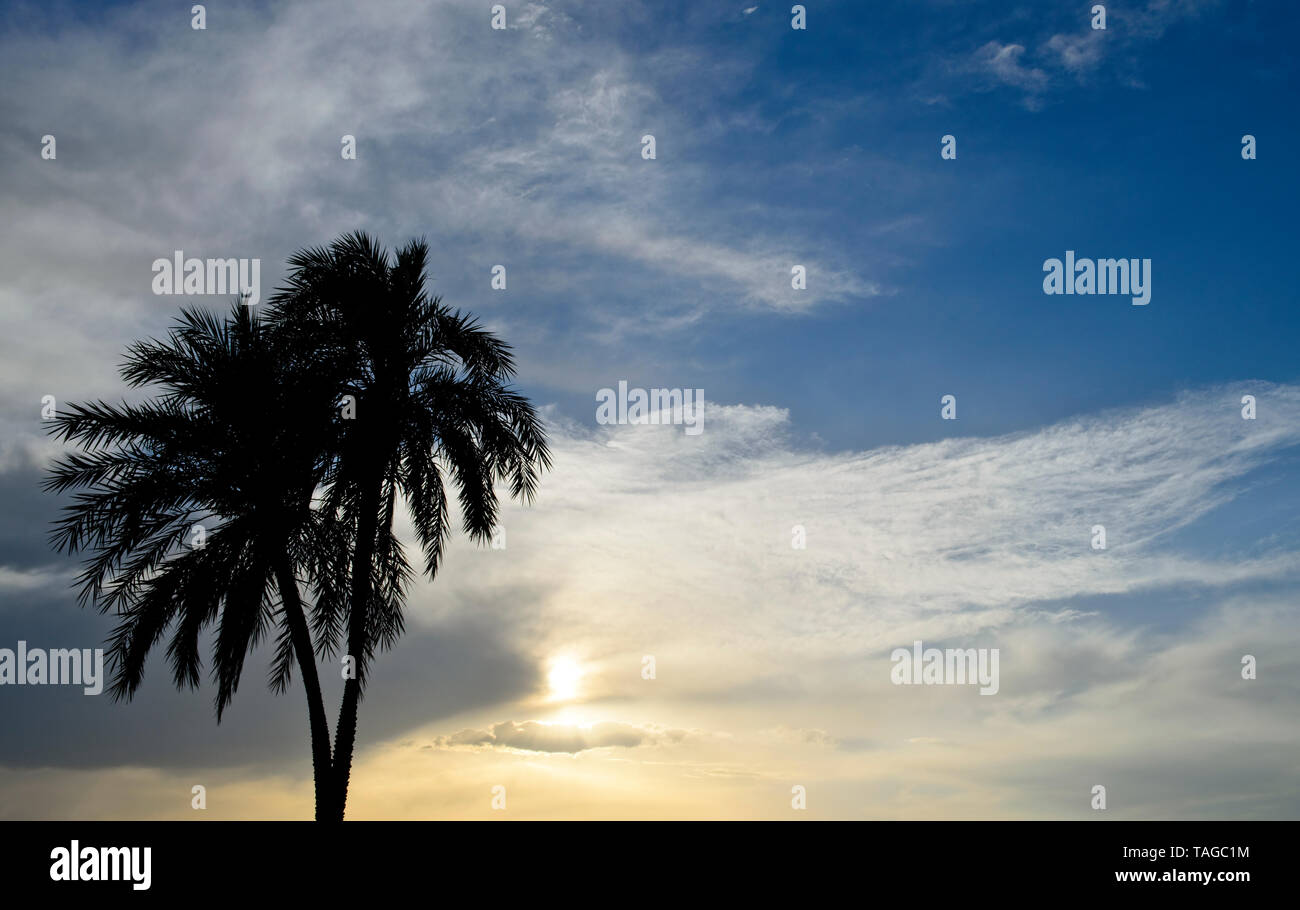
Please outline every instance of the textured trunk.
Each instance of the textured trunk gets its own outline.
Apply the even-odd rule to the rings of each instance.
[[[348,654],[353,657],[356,672],[352,678],[346,680],[336,733],[333,768],[334,796],[331,812],[334,820],[343,821],[355,741],[358,708],[361,695],[361,677],[366,637],[366,623],[371,590],[371,573],[382,481],[382,475],[364,492],[358,523],[358,531],[352,566],[351,604],[349,617]]]
[[[328,820],[332,805],[332,767],[328,723],[310,635],[295,578],[287,564],[281,564],[276,573],[286,620],[308,700],[315,792],[315,816],[317,821]]]

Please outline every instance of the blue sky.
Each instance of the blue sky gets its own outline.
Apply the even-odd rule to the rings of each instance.
[[[1173,0],[1107,3],[1107,30],[1090,29],[1090,2],[809,2],[807,31],[790,29],[789,3],[506,3],[509,29],[492,31],[486,2],[319,3],[209,4],[205,31],[175,4],[20,4],[0,12],[0,263],[0,484],[9,518],[0,529],[0,639],[94,644],[105,621],[77,611],[67,587],[74,567],[33,543],[54,508],[33,486],[54,448],[37,419],[42,394],[64,401],[124,395],[115,370],[127,342],[164,331],[183,298],[152,296],[150,262],[182,248],[188,255],[261,257],[264,298],[293,250],[363,227],[391,244],[428,236],[434,289],[516,345],[521,388],[546,410],[558,461],[533,509],[508,511],[508,554],[455,545],[439,578],[412,591],[409,635],[381,668],[365,713],[356,805],[365,817],[482,817],[477,792],[508,776],[534,817],[786,817],[791,781],[808,781],[820,817],[1089,817],[1084,782],[1117,781],[1123,817],[1295,816],[1300,633],[1294,594],[1300,575],[1300,388],[1294,259],[1297,13],[1291,4]],[[13,815],[184,816],[195,774],[221,782],[225,817],[306,815],[311,781],[298,693],[274,699],[249,682],[219,731],[202,696],[149,688],[133,706],[0,691],[0,719],[29,738],[0,753],[0,791]],[[1002,694],[901,691],[889,684],[886,654],[916,639],[1004,649]],[[671,427],[596,425],[596,391],[623,380],[635,387],[702,388],[710,405],[700,438]],[[1042,262],[1065,254],[1152,260],[1153,297],[1044,295]],[[581,694],[560,699],[545,680],[557,659],[581,670]],[[644,654],[659,654],[664,672],[649,689],[637,674]],[[115,739],[97,757],[78,750],[80,730]],[[1254,684],[1236,677],[1244,653],[1267,669]],[[791,265],[808,266],[808,290],[790,290]],[[1258,420],[1241,420],[1241,395],[1257,396]],[[1096,523],[1111,535],[1105,553],[1088,546]],[[45,133],[58,136],[57,160],[38,155]],[[957,396],[958,420],[939,419],[945,394]],[[808,550],[791,550],[791,526],[807,528]],[[357,137],[357,160],[340,159],[342,135]],[[1241,159],[1242,135],[1256,136],[1258,159]],[[943,135],[956,136],[957,160],[940,159]],[[489,286],[496,263],[508,267],[507,290]],[[656,136],[657,159],[641,159],[644,133]]]
[[[1264,38],[1286,27],[1255,8],[1220,8],[1169,23],[1159,38],[1133,38],[1113,19],[1099,61],[1078,75],[1053,67],[1050,54],[1023,65],[1043,67],[1047,86],[1037,94],[968,72],[942,77],[987,40],[1032,46],[1051,34],[1087,34],[1086,4],[1038,4],[1044,13],[1007,16],[1004,4],[922,5],[886,4],[814,6],[809,34],[763,27],[786,17],[782,7],[761,7],[752,17],[686,33],[722,58],[759,56],[762,70],[713,108],[752,103],[775,123],[770,135],[731,129],[697,155],[723,175],[713,193],[718,210],[742,208],[758,199],[806,229],[807,247],[841,249],[865,267],[887,255],[893,261],[870,273],[890,289],[888,298],[850,301],[803,319],[730,320],[709,329],[707,344],[722,335],[744,366],[713,381],[728,400],[761,390],[760,399],[793,407],[797,421],[837,445],[855,445],[937,438],[950,432],[1000,433],[1083,412],[1168,394],[1190,385],[1256,378],[1289,381],[1296,377],[1296,294],[1288,260],[1297,179],[1287,151],[1298,138],[1290,104],[1295,72],[1271,53]],[[1157,287],[1154,306],[1139,310],[1116,298],[1048,298],[1041,293],[1041,262],[1070,248],[1084,254],[1152,257]],[[960,389],[965,403],[959,430],[929,420],[939,394]],[[667,103],[709,115],[698,85],[687,81],[671,87]],[[1252,133],[1274,151],[1248,163],[1239,156],[1243,133]],[[958,137],[958,160],[939,160],[938,136]],[[873,226],[909,218],[903,236],[874,234]],[[801,113],[811,104],[843,115],[811,117]]]

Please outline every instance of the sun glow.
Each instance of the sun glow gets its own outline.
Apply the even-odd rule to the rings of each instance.
[[[557,657],[552,660],[547,678],[551,700],[571,700],[577,696],[583,672],[578,663],[569,657]]]

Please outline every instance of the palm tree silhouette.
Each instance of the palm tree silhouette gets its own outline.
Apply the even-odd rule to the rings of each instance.
[[[358,709],[372,659],[400,637],[406,588],[412,576],[393,522],[402,502],[410,512],[428,577],[435,576],[450,529],[447,491],[454,486],[464,529],[476,541],[489,539],[498,519],[497,483],[505,483],[511,497],[530,502],[550,458],[541,422],[530,402],[507,385],[515,370],[509,346],[425,292],[427,243],[413,240],[392,257],[365,233],[355,233],[291,257],[288,281],[271,299],[266,321],[237,305],[226,320],[187,308],[166,340],[132,344],[122,373],[130,386],[161,386],[161,395],[147,403],[73,405],[55,419],[53,434],[88,450],[58,459],[44,485],[51,492],[77,491],[52,535],[58,550],[92,553],[79,579],[80,602],[120,616],[110,644],[114,698],[130,698],[140,686],[149,650],[174,626],[167,652],[176,686],[196,688],[201,680],[200,633],[214,623],[213,666],[218,723],[238,686],[246,655],[269,633],[276,633],[270,684],[282,692],[296,662],[308,696],[317,820],[343,820],[356,734]],[[333,749],[315,660],[334,659],[344,647],[346,678]],[[305,607],[300,582],[314,595]]]
[[[392,257],[370,237],[360,231],[340,238],[326,248],[303,250],[290,259],[288,283],[269,300],[271,319],[297,350],[318,351],[322,372],[334,372],[338,393],[353,410],[353,419],[343,420],[325,508],[340,517],[355,539],[348,576],[346,651],[356,669],[346,680],[334,743],[334,818],[343,818],[355,741],[358,708],[375,650],[390,646],[401,631],[407,565],[393,526],[399,499],[407,505],[430,579],[436,574],[449,530],[448,487],[455,486],[464,531],[474,540],[488,540],[497,522],[496,482],[506,482],[511,497],[530,502],[550,457],[540,419],[529,402],[506,384],[515,373],[510,347],[425,292],[428,246],[422,239],[408,243]],[[337,653],[345,623],[333,598],[318,613],[318,645],[327,655]]]
[[[287,370],[274,337],[252,317],[251,308],[236,305],[226,321],[199,310],[185,310],[167,340],[134,344],[121,371],[129,386],[161,386],[161,396],[139,405],[75,404],[54,419],[53,434],[90,450],[58,459],[44,485],[48,491],[90,488],[76,494],[52,536],[58,550],[89,550],[94,554],[79,577],[80,601],[121,617],[110,645],[114,698],[131,698],[141,684],[147,655],[171,625],[175,627],[167,652],[176,686],[196,688],[201,680],[200,633],[215,622],[213,665],[218,723],[237,689],[247,652],[270,630],[277,630],[271,685],[283,691],[296,660],[308,695],[318,818],[329,804],[330,764],[329,732],[311,639],[297,581],[299,574],[326,576],[339,548],[347,548],[346,533],[328,514],[310,509],[313,491],[324,477],[335,414],[330,389],[317,373]]]

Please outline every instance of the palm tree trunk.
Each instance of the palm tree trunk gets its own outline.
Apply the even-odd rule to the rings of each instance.
[[[333,820],[343,821],[356,734],[357,716],[362,687],[361,680],[366,642],[367,611],[371,593],[371,574],[378,520],[378,512],[382,482],[382,474],[372,487],[363,493],[352,565],[351,605],[349,615],[348,654],[353,658],[355,671],[352,678],[346,679],[336,732],[333,764],[334,790],[331,808]]]
[[[315,792],[315,815],[317,822],[328,819],[332,800],[332,768],[328,722],[311,640],[296,581],[290,568],[283,563],[275,570],[287,624],[307,695],[309,712]]]

